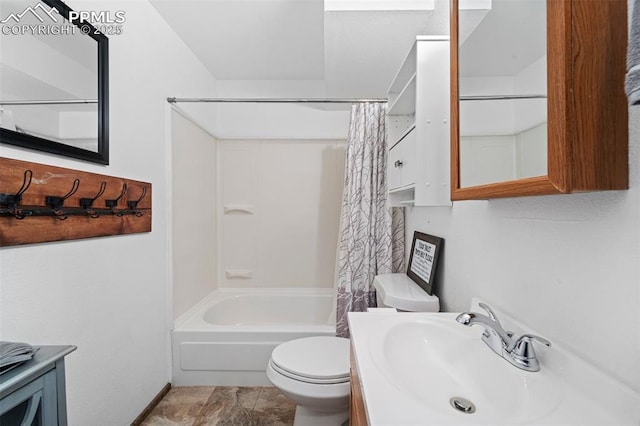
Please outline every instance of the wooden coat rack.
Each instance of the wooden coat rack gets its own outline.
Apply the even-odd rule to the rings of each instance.
[[[151,184],[138,181],[5,158],[0,158],[0,247],[56,241],[146,232],[151,232]]]

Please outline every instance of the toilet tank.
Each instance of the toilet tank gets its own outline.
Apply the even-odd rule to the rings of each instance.
[[[377,295],[377,306],[395,308],[400,311],[415,312],[439,312],[439,298],[435,295],[430,295],[420,287],[404,273],[394,273],[388,274],[377,275],[374,280],[374,285]]]

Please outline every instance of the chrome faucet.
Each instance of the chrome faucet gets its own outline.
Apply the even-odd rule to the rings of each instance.
[[[495,314],[489,306],[484,303],[479,303],[479,306],[486,311],[488,315],[471,312],[460,313],[455,320],[463,325],[470,326],[477,324],[481,325],[486,328],[482,336],[482,340],[497,354],[518,368],[528,371],[539,371],[540,366],[533,347],[534,340],[547,346],[552,346],[549,341],[541,337],[529,334],[525,334],[516,338],[513,332],[505,331]]]

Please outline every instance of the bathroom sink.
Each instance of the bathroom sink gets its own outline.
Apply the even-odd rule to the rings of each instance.
[[[491,350],[481,339],[484,326],[466,326],[456,322],[456,313],[349,313],[353,355],[369,424],[373,426],[438,424],[443,425],[539,425],[543,424],[582,425],[638,425],[640,421],[640,394],[608,376],[554,342],[552,347],[538,349],[540,370],[536,372],[521,370]],[[497,311],[504,325],[519,335],[536,332]]]
[[[372,359],[382,374],[407,397],[455,422],[469,420],[481,424],[525,424],[540,419],[556,408],[562,397],[562,384],[544,371],[532,373],[516,368],[492,352],[480,339],[482,328],[470,328],[457,323],[451,316],[433,316],[391,325],[368,342]]]

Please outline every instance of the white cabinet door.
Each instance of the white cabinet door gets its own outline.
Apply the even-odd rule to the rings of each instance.
[[[402,147],[400,143],[392,147],[389,152],[388,161],[388,189],[391,190],[399,188],[401,185],[402,176],[401,175],[401,167],[397,167],[401,161],[402,155]]]
[[[416,132],[414,127],[404,138],[399,144],[403,145],[402,150],[401,182],[401,186],[403,187],[415,184],[416,180]]]
[[[414,127],[410,132],[403,137],[398,143],[391,148],[389,152],[388,177],[388,186],[389,190],[406,187],[415,184],[416,150],[416,133]]]

